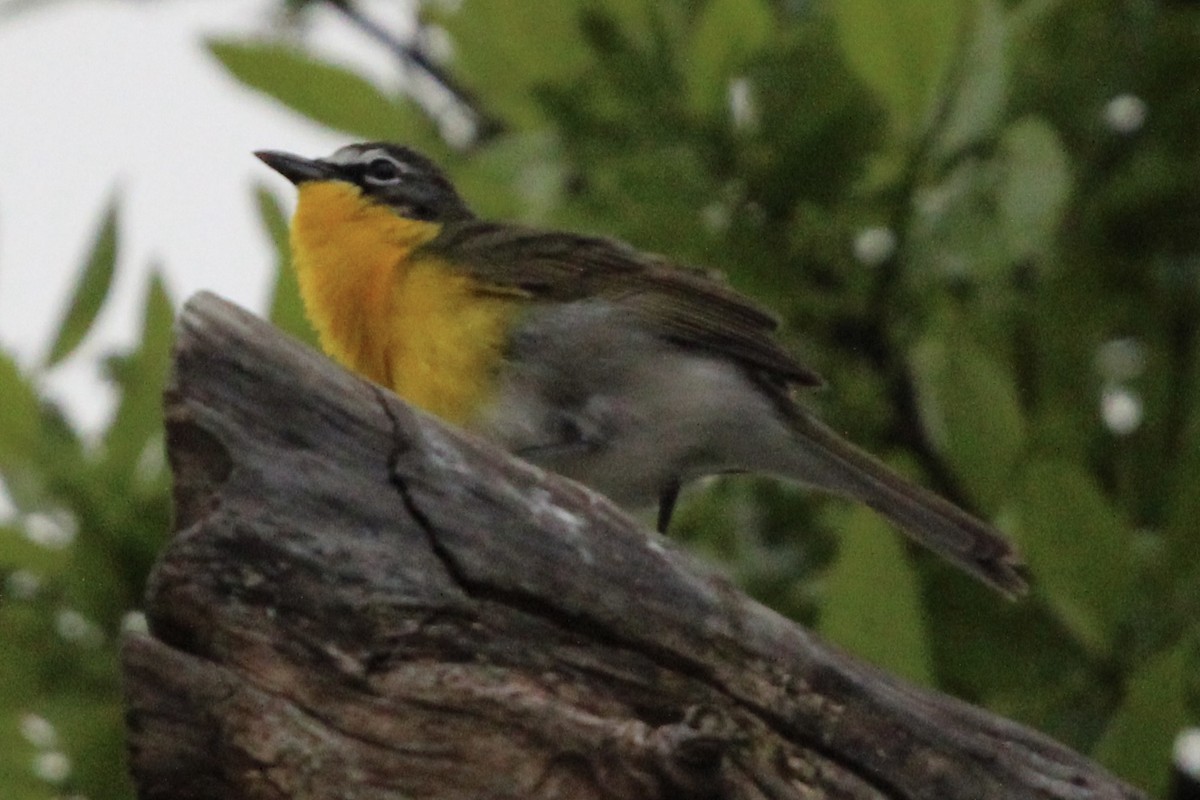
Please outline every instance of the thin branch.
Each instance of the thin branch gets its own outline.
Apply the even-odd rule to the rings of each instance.
[[[388,49],[403,65],[416,69],[450,95],[458,105],[470,115],[476,127],[473,141],[477,143],[486,141],[506,129],[506,124],[486,109],[478,95],[463,84],[445,69],[436,63],[415,43],[403,41],[362,12],[347,0],[324,0],[325,4],[339,13],[362,32]]]
[[[902,347],[891,334],[897,307],[896,296],[904,281],[904,269],[909,256],[909,235],[916,213],[913,198],[923,179],[935,165],[934,158],[939,136],[954,106],[964,78],[964,64],[969,57],[972,28],[978,20],[969,14],[960,24],[955,56],[948,70],[931,117],[914,144],[901,176],[891,191],[892,212],[889,224],[897,242],[893,255],[878,267],[868,306],[867,326],[872,358],[882,374],[898,423],[893,428],[899,440],[907,446],[939,492],[967,508],[971,507],[970,499],[954,471],[935,445],[920,416],[916,382]]]

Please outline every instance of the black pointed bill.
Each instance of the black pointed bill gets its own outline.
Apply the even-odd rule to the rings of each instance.
[[[284,152],[264,150],[254,152],[255,156],[296,185],[311,181],[332,180],[341,178],[337,166],[320,160],[310,159]]]

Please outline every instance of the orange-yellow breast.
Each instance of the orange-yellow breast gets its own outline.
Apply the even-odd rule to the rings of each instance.
[[[291,233],[293,257],[303,301],[325,351],[341,364],[391,389],[415,405],[457,424],[467,424],[487,401],[502,362],[504,345],[517,308],[515,299],[481,293],[475,280],[455,270],[444,259],[424,253],[420,247],[435,238],[442,227],[436,223],[408,220],[364,198],[358,188],[347,182],[302,183]]]

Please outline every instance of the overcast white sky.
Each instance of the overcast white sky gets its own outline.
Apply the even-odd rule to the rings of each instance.
[[[176,306],[196,290],[209,289],[257,311],[264,306],[273,256],[257,221],[250,188],[258,178],[291,198],[288,185],[250,155],[254,149],[273,148],[320,156],[347,142],[346,136],[314,125],[260,95],[239,87],[203,49],[203,36],[267,32],[274,4],[268,0],[159,0],[155,2],[68,0],[0,20],[0,347],[16,353],[22,366],[33,368],[45,354],[108,194],[115,187],[122,189],[122,253],[113,295],[96,330],[72,360],[46,377],[46,390],[64,400],[73,417],[90,430],[102,424],[112,405],[96,372],[99,357],[134,341],[149,265],[162,263]],[[318,19],[310,35],[329,56],[382,70],[387,59],[333,18]],[[394,18],[404,4],[381,3]]]

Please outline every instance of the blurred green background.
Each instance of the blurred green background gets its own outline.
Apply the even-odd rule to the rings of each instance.
[[[759,478],[724,479],[686,492],[674,533],[724,567],[751,595],[881,666],[1047,732],[1157,796],[1165,795],[1172,737],[1200,717],[1200,25],[1197,3],[1095,0],[555,0],[471,0],[421,3],[419,36],[401,39],[352,4],[316,0],[286,4],[276,39],[207,41],[209,52],[239,83],[353,139],[408,142],[441,162],[480,214],[619,236],[644,249],[725,271],[731,283],[780,312],[788,345],[831,383],[805,399],[839,430],[965,507],[996,521],[1022,545],[1036,581],[1031,598],[1012,605],[908,546],[873,514]],[[8,799],[132,797],[124,772],[117,648],[121,626],[135,626],[142,584],[171,524],[159,405],[176,304],[158,278],[149,282],[140,344],[104,362],[120,400],[106,431],[84,437],[37,387],[84,339],[108,297],[121,244],[120,197],[114,195],[45,361],[27,369],[0,351],[0,473],[14,509],[0,526],[0,783]],[[397,97],[349,69],[315,57],[292,32],[317,5],[336,12],[349,32],[388,44],[413,90]],[[255,187],[262,224],[279,249],[271,319],[311,342],[287,264],[286,211],[293,198]]]

